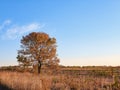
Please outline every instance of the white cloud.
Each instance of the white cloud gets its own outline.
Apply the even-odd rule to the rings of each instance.
[[[32,23],[25,25],[21,25],[21,26],[13,24],[14,25],[10,25],[10,27],[6,29],[6,30],[2,35],[2,39],[16,39],[16,38],[25,34],[33,31],[37,31],[41,28],[44,27],[44,26],[38,23]],[[8,20],[6,21],[5,21],[3,25],[6,25],[11,23],[12,22]],[[1,27],[4,28],[6,27]]]
[[[5,20],[0,26],[0,30],[4,29],[5,27],[6,26],[10,24],[11,24],[11,20]]]
[[[31,24],[20,26],[15,26],[7,30],[6,35],[5,36],[10,39],[14,39],[26,33],[37,30],[41,28],[41,25],[37,23],[31,23]]]

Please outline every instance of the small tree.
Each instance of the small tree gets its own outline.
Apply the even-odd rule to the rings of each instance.
[[[43,64],[52,65],[58,65],[59,61],[58,57],[57,59],[56,50],[56,39],[54,38],[50,38],[48,34],[40,32],[33,32],[29,34],[24,37],[22,37],[21,42],[22,46],[21,44],[21,50],[18,50],[18,54],[17,58],[20,65],[22,65],[27,66],[35,64],[37,65],[37,73],[40,73],[41,69],[41,67]]]

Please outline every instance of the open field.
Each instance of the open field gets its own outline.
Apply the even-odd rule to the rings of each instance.
[[[27,72],[23,72],[9,71],[1,71],[0,74],[0,90],[120,90],[120,82],[119,71],[118,73],[119,68],[118,67],[116,68],[104,67],[104,70],[102,66],[102,68],[94,67],[95,68],[87,67],[82,69],[81,67],[77,68],[69,67],[63,67],[59,73],[55,74],[41,73],[43,74],[37,75],[36,75],[32,73]],[[1,89],[1,88],[5,88],[6,89]]]

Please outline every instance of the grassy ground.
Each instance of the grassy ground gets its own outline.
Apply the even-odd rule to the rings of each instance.
[[[70,74],[72,75],[64,74],[52,75],[46,74],[36,75],[32,73],[23,72],[25,73],[16,72],[2,71],[0,73],[0,90],[120,90],[120,84],[119,80],[115,81],[113,77],[100,77],[85,75],[80,75]]]

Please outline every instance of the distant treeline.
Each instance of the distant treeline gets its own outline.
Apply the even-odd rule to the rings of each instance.
[[[60,65],[59,64],[58,69],[51,68],[51,70],[49,67],[43,66],[42,68],[42,72],[45,73],[49,73],[56,74],[54,73],[65,74],[78,75],[82,75],[97,76],[101,76],[110,77],[114,75],[120,75],[120,66],[113,67],[111,66],[82,66],[84,67],[78,66],[64,66]],[[33,73],[34,71],[32,67],[27,67],[13,66],[3,66],[5,67],[0,67],[0,71],[10,71],[25,72],[29,72]]]

